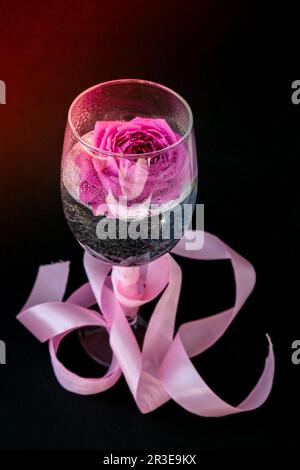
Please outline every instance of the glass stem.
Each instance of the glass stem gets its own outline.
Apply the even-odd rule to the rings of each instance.
[[[112,275],[113,281],[118,287],[119,292],[125,297],[138,300],[142,298],[145,290],[145,285],[147,270],[147,265],[139,267],[124,267],[114,266],[112,271]],[[123,304],[123,308],[125,308],[126,315],[129,320],[135,320],[137,312],[137,307],[130,307]]]

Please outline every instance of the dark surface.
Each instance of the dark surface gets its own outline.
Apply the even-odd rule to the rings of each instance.
[[[300,148],[299,129],[300,106],[291,103],[291,82],[298,78],[293,67],[297,59],[296,41],[284,33],[298,30],[291,19],[297,15],[291,10],[290,17],[272,7],[248,8],[246,1],[230,7],[217,2],[168,1],[152,2],[52,2],[47,8],[43,2],[0,1],[0,78],[7,84],[7,105],[0,106],[1,208],[1,263],[2,279],[0,337],[7,345],[7,365],[0,367],[0,448],[123,449],[186,448],[195,449],[291,449],[297,447],[297,424],[299,417],[300,366],[291,363],[291,343],[300,337],[298,300],[299,296],[298,247],[299,241],[298,196],[299,178],[296,168]],[[15,319],[31,288],[39,265],[62,259],[73,260],[69,291],[83,282],[82,251],[69,230],[62,211],[59,192],[59,172],[62,142],[69,104],[79,92],[98,82],[125,77],[139,77],[163,83],[181,93],[189,102],[194,112],[199,158],[199,202],[205,202],[205,229],[216,234],[253,263],[257,270],[257,285],[253,294],[223,338],[194,362],[204,378],[219,395],[234,404],[244,399],[260,375],[266,354],[265,331],[271,335],[276,353],[276,376],[272,393],[265,406],[253,412],[220,419],[205,419],[191,415],[172,402],[147,416],[140,414],[123,379],[112,389],[98,396],[82,397],[69,393],[60,387],[53,374],[46,345],[41,345]],[[182,260],[184,282],[177,322],[211,314],[230,305],[234,297],[232,273],[226,262],[199,263]],[[86,359],[74,335],[63,342],[60,356],[68,366],[81,373],[95,374],[103,372]]]

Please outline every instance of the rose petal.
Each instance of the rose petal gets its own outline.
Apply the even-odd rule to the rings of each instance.
[[[113,135],[114,135],[117,126],[123,124],[125,124],[121,121],[97,121],[95,125],[93,136],[93,145],[98,148],[103,150],[107,150],[108,151],[112,149],[108,148],[107,147],[107,138]]]

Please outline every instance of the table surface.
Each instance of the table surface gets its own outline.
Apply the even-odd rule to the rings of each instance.
[[[298,76],[279,72],[288,68],[286,50],[277,33],[276,26],[267,21],[268,12],[250,10],[240,5],[232,9],[207,1],[186,3],[179,1],[152,2],[142,6],[135,0],[129,6],[91,1],[86,3],[70,0],[45,6],[43,2],[12,2],[1,6],[0,55],[0,77],[7,85],[7,105],[0,105],[1,209],[1,262],[2,280],[0,336],[7,346],[7,364],[0,367],[0,448],[13,449],[195,449],[291,449],[297,446],[297,436],[292,425],[299,417],[299,388],[300,366],[291,364],[292,342],[299,338],[297,265],[299,232],[297,205],[298,181],[295,162],[299,155],[299,108],[291,103],[291,83]],[[126,77],[139,77],[163,83],[179,92],[188,100],[194,112],[199,164],[199,185],[198,202],[205,203],[205,229],[218,236],[253,263],[257,271],[256,289],[224,336],[209,350],[193,361],[197,369],[216,393],[234,405],[246,397],[261,373],[267,351],[266,332],[272,337],[276,358],[276,373],[273,391],[265,405],[253,412],[217,419],[205,419],[190,414],[171,401],[151,414],[140,414],[123,378],[104,394],[84,397],[67,392],[57,383],[50,364],[47,345],[38,343],[15,319],[31,288],[39,265],[60,260],[72,260],[69,292],[83,282],[82,251],[69,230],[63,216],[59,191],[60,157],[68,107],[78,93],[97,82]],[[178,323],[212,314],[231,305],[235,296],[232,272],[227,262],[202,262],[179,260],[185,275],[178,313]],[[61,360],[76,372],[98,376],[103,370],[85,357],[74,334],[64,341],[60,353]]]

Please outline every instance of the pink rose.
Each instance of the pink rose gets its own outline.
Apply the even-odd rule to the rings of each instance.
[[[173,131],[164,119],[145,118],[137,117],[129,121],[97,121],[93,136],[93,145],[102,150],[122,154],[137,155],[141,158],[112,157],[101,154],[100,158],[94,157],[85,152],[80,153],[75,161],[80,168],[80,201],[91,206],[95,215],[99,215],[112,199],[118,201],[120,197],[126,197],[128,206],[143,203],[147,200],[158,204],[178,198],[188,178],[188,160],[183,146],[174,149],[160,154],[155,157],[142,157],[143,154],[161,150],[177,142],[181,136]]]

